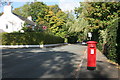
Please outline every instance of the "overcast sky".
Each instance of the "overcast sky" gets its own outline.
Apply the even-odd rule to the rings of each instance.
[[[74,10],[75,7],[79,7],[79,5],[80,7],[79,2],[83,2],[85,0],[36,0],[39,1],[46,3],[44,4],[51,5],[58,4],[60,8],[64,11],[69,11]],[[35,0],[8,0],[12,2],[13,2],[12,5],[14,8],[17,8],[24,5],[26,2],[32,2]],[[0,12],[4,11],[3,10],[3,7],[0,7]],[[9,1],[7,0],[2,0],[5,1]]]

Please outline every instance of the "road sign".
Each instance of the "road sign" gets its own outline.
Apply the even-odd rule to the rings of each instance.
[[[88,37],[92,37],[92,33],[90,31],[88,34]]]

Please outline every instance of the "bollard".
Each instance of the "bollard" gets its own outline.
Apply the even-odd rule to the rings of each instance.
[[[88,50],[87,48],[88,53],[87,58],[87,69],[90,70],[95,70],[96,68],[96,46],[97,42],[93,41],[89,41],[87,42],[88,46]]]

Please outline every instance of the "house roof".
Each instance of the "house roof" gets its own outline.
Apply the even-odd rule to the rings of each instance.
[[[26,18],[21,16],[14,13],[13,14],[22,20],[26,22],[26,23],[34,26],[36,24],[34,22],[29,20],[29,19]]]

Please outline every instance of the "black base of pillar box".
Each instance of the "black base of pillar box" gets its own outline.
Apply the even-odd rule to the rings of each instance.
[[[95,70],[97,68],[95,67],[87,67],[88,70]]]

